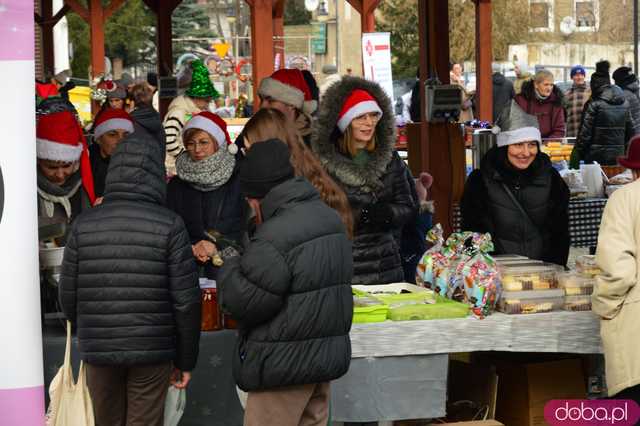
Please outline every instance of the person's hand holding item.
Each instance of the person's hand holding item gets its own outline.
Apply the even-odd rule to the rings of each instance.
[[[185,389],[190,381],[192,376],[191,372],[184,371],[174,368],[173,372],[170,379],[170,384],[179,389]]]
[[[194,256],[198,261],[203,263],[207,261],[215,255],[217,254],[217,250],[216,246],[211,242],[206,240],[202,240],[192,246]]]
[[[96,198],[93,204],[94,207],[99,205],[102,204],[104,198],[103,197],[100,197]]]

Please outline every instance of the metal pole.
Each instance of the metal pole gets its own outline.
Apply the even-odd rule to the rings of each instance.
[[[634,71],[637,75],[638,71],[638,61],[639,51],[638,40],[639,36],[638,19],[638,0],[634,0],[633,7],[633,15],[634,37]]]

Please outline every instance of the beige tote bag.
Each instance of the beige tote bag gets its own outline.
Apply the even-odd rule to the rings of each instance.
[[[67,320],[67,336],[64,363],[52,381],[49,388],[50,402],[47,413],[46,426],[94,426],[94,416],[92,403],[86,381],[86,375],[84,365],[81,360],[80,364],[77,383],[74,382],[71,361],[71,323]]]

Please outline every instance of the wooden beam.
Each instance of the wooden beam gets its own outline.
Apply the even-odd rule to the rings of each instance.
[[[253,89],[254,91],[254,110],[258,110],[260,101],[257,92],[260,83],[262,79],[271,75],[274,70],[274,64],[273,25],[271,21],[273,14],[273,4],[272,0],[251,0],[247,1],[251,9],[251,34],[252,56]]]
[[[105,69],[104,21],[103,8],[100,0],[88,0],[89,8],[89,20],[91,43],[91,56],[92,78],[104,73]]]
[[[273,6],[273,13],[272,17],[273,21],[273,35],[278,39],[274,41],[274,55],[279,57],[278,69],[285,68],[285,51],[284,30],[284,12],[285,0],[275,0]]]
[[[68,12],[72,9],[68,6],[69,5],[64,4],[52,18],[54,27]]]
[[[362,14],[362,8],[363,10],[362,4],[362,0],[347,0],[350,5],[359,13]]]
[[[476,91],[478,100],[477,107],[478,117],[482,120],[493,121],[493,113],[492,52],[492,6],[490,0],[476,0],[476,61],[477,87]]]
[[[90,21],[88,8],[86,8],[76,0],[64,0],[65,4],[69,6],[71,10],[72,10],[88,23]]]
[[[104,9],[103,16],[105,22],[127,1],[125,0],[111,0],[110,4]]]
[[[381,2],[381,0],[361,0],[362,4],[361,9],[361,23],[362,33],[375,32],[375,11],[378,6]]]
[[[42,18],[39,13],[35,12],[34,13],[34,21],[39,24],[42,24]]]
[[[53,26],[51,23],[53,12],[52,0],[41,0],[41,14],[40,14],[42,21],[42,47],[43,57],[44,75],[53,75],[55,71],[54,43],[53,36]]]

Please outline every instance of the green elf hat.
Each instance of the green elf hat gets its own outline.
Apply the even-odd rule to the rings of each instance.
[[[211,98],[215,99],[220,96],[214,87],[209,77],[209,70],[203,63],[201,60],[195,60],[191,63],[192,71],[192,78],[189,89],[185,92],[187,96],[195,98]]]

